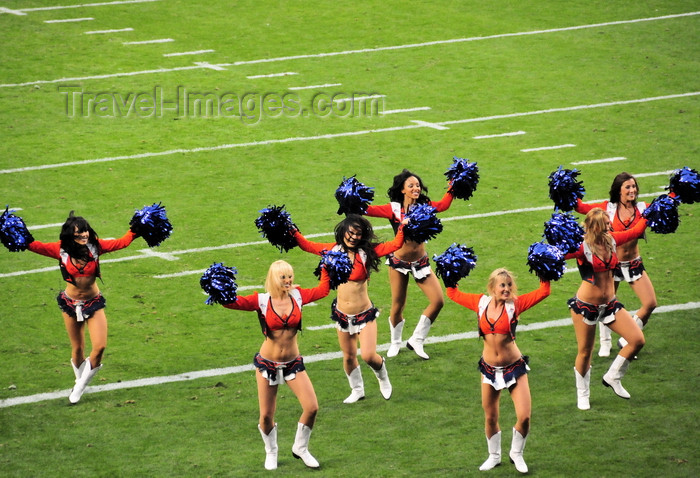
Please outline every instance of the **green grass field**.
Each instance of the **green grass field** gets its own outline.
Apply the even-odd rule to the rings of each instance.
[[[262,339],[255,315],[207,306],[198,282],[202,271],[216,261],[238,268],[238,286],[260,288],[270,262],[282,257],[294,265],[298,284],[312,287],[317,259],[297,249],[282,254],[261,238],[253,222],[262,207],[283,204],[303,233],[327,242],[339,218],[333,193],[343,178],[353,175],[375,190],[375,204],[384,204],[392,177],[405,167],[420,175],[436,200],[445,192],[445,172],[455,156],[478,162],[481,180],[470,201],[457,200],[442,216],[444,231],[427,245],[432,257],[456,241],[474,247],[479,265],[460,288],[481,293],[491,270],[504,266],[515,272],[522,293],[538,286],[526,263],[528,245],[539,240],[552,210],[546,179],[559,165],[580,170],[588,201],[606,199],[612,178],[623,170],[637,175],[645,202],[664,192],[671,171],[684,166],[700,169],[698,132],[700,125],[700,8],[693,1],[605,2],[364,2],[351,5],[326,2],[199,2],[175,0],[89,3],[77,0],[7,1],[0,3],[0,198],[25,220],[37,240],[54,241],[70,209],[87,218],[102,238],[122,236],[135,210],[162,201],[175,228],[171,237],[152,251],[140,238],[127,249],[103,257],[102,268],[110,333],[102,370],[77,406],[69,406],[66,398],[73,381],[69,343],[54,298],[64,286],[54,261],[32,253],[0,251],[1,326],[0,361],[0,473],[7,477],[255,476],[264,472],[254,374],[247,368]],[[551,297],[523,315],[517,344],[531,358],[532,428],[524,454],[531,474],[544,477],[692,477],[700,475],[698,440],[698,310],[700,295],[698,204],[680,206],[681,225],[673,235],[649,235],[640,248],[660,305],[645,332],[647,345],[624,379],[632,400],[621,400],[599,383],[611,360],[593,356],[591,411],[578,411],[572,367],[577,347],[572,326],[553,322],[570,316],[566,304],[581,280],[575,272],[554,283]],[[321,407],[309,448],[323,466],[316,476],[516,476],[510,462],[487,473],[477,470],[487,455],[476,365],[481,350],[473,314],[448,300],[432,331],[428,362],[405,350],[387,363],[395,394],[385,403],[369,369],[363,366],[368,399],[349,407],[341,402],[349,392],[339,357],[335,330],[327,328],[330,297],[305,310],[300,346]],[[297,476],[308,471],[290,452],[300,406],[286,386],[278,399],[280,461],[276,476]],[[369,295],[381,310],[379,344],[388,344],[389,284],[384,266],[372,278]],[[427,301],[412,284],[406,309],[407,339]],[[503,395],[500,422],[507,451],[514,415],[511,400]],[[622,285],[618,297],[632,311],[640,305],[629,287]],[[386,221],[372,219],[380,239],[392,237]]]

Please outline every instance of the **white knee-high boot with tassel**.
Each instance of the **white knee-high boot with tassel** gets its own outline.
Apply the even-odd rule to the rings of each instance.
[[[349,374],[350,375],[346,374],[351,388],[351,394],[343,402],[347,404],[354,403],[365,398],[364,385],[361,369],[359,365]]]
[[[629,365],[630,361],[621,355],[617,355],[610,367],[602,379],[602,383],[607,387],[611,387],[617,396],[625,399],[629,399],[630,395],[624,388],[621,383],[621,380],[625,375]]]
[[[277,424],[275,424],[271,431],[266,435],[258,423],[258,428],[263,439],[266,453],[266,457],[264,465],[265,469],[269,470],[273,470],[277,468],[278,455],[277,434]]]
[[[382,359],[382,366],[379,371],[373,370],[379,382],[380,390],[382,395],[385,400],[390,400],[392,393],[392,386],[389,379],[385,361],[386,360]]]
[[[414,351],[420,357],[426,360],[430,358],[428,354],[424,352],[423,347],[424,342],[427,337],[432,325],[431,321],[426,315],[422,315],[412,335],[407,342],[407,348]]]
[[[306,425],[299,422],[292,451],[293,456],[298,459],[302,459],[306,466],[312,468],[319,468],[320,466],[319,462],[314,458],[308,450],[308,447],[310,436],[312,429]]]
[[[488,447],[489,455],[487,459],[478,469],[482,471],[486,471],[491,469],[501,464],[501,431],[499,431],[490,437],[491,438],[487,437],[487,443]]]
[[[574,366],[575,375],[576,379],[577,397],[577,405],[580,410],[586,410],[590,409],[590,400],[589,402],[590,394],[590,367],[584,376],[581,376]]]
[[[524,448],[526,443],[527,437],[522,436],[514,427],[513,429],[513,435],[511,449],[509,454],[510,460],[515,466],[518,471],[522,473],[528,473],[528,469],[527,465],[524,460],[523,455]]]
[[[77,379],[74,387],[69,397],[69,401],[73,404],[77,403],[80,399],[85,389],[95,375],[101,368],[102,364],[95,368],[91,367],[90,359],[86,358],[80,368],[84,367],[84,368],[79,379]]]
[[[395,357],[399,352],[401,347],[402,341],[402,331],[405,323],[404,319],[395,326],[393,326],[389,318],[389,322],[391,334],[391,343],[389,348],[387,352],[387,357]]]

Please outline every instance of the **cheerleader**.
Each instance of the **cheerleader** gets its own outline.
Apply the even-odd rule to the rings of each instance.
[[[296,335],[302,327],[302,305],[327,297],[330,290],[329,276],[323,268],[321,272],[321,279],[317,287],[304,289],[294,285],[293,267],[282,259],[270,264],[265,284],[265,293],[256,293],[246,296],[237,296],[234,302],[221,304],[227,308],[237,310],[256,311],[265,338],[259,351],[254,357],[260,414],[258,427],[266,449],[265,469],[272,470],[277,468],[278,449],[277,442],[277,425],[275,421],[276,404],[279,385],[286,383],[296,396],[302,408],[302,413],[299,419],[292,453],[294,457],[300,459],[310,468],[319,468],[319,463],[308,450],[309,441],[319,407],[313,385],[306,371],[303,359],[299,352]]]
[[[102,359],[107,343],[108,327],[105,312],[106,302],[98,287],[96,280],[101,277],[99,259],[102,254],[117,251],[130,245],[137,236],[131,229],[119,239],[111,240],[100,240],[87,220],[71,211],[61,230],[58,242],[47,243],[36,241],[29,243],[28,248],[32,252],[58,260],[61,273],[67,287],[57,295],[57,302],[61,312],[71,345],[71,362],[75,377],[75,384],[69,396],[69,401],[74,404],[80,400],[85,389],[102,366]],[[89,332],[92,348],[87,358],[85,356],[85,331],[86,325]]]
[[[579,409],[586,410],[590,408],[589,400],[590,392],[590,364],[595,338],[595,329],[598,322],[605,324],[624,338],[627,343],[620,351],[602,380],[604,385],[612,388],[616,395],[629,400],[630,395],[623,387],[621,383],[631,360],[644,345],[644,335],[624,306],[616,299],[613,273],[619,262],[616,252],[617,245],[626,243],[637,238],[644,233],[647,223],[646,219],[639,220],[634,227],[624,232],[611,232],[611,222],[606,211],[600,208],[593,208],[587,213],[584,223],[584,231],[583,241],[577,251],[567,254],[566,259],[576,259],[582,282],[575,296],[568,301],[578,344],[578,350],[574,367]]]
[[[637,237],[623,244],[618,244],[616,252],[619,261],[617,266],[614,270],[615,292],[622,281],[627,282],[642,304],[632,317],[640,329],[644,328],[657,305],[657,301],[654,287],[644,267],[639,249]],[[597,207],[605,210],[609,218],[613,231],[619,232],[631,229],[642,219],[642,214],[648,205],[643,202],[638,202],[639,187],[635,177],[623,171],[615,177],[610,188],[610,200],[594,204],[584,204],[579,198],[575,209],[578,213],[585,214]],[[600,321],[599,325],[600,345],[598,356],[605,357],[610,356],[611,346],[611,330]],[[626,344],[625,338],[620,338],[618,345],[623,348]]]
[[[443,291],[439,281],[432,272],[424,242],[416,242],[407,238],[402,247],[388,256],[386,262],[389,267],[389,272],[392,300],[389,322],[391,333],[391,344],[386,356],[393,357],[399,353],[402,342],[402,333],[405,322],[403,314],[406,303],[409,276],[413,276],[418,286],[429,301],[427,307],[423,310],[412,335],[408,340],[406,346],[420,357],[426,360],[430,357],[424,350],[424,342],[428,335],[431,327],[444,305]],[[428,190],[419,177],[405,168],[401,173],[395,176],[392,185],[387,192],[391,202],[385,205],[368,205],[366,216],[387,218],[396,231],[403,218],[408,214],[413,206],[419,204],[428,204],[434,207],[438,213],[449,209],[455,196],[448,191],[440,201],[431,201],[427,195]]]
[[[302,250],[319,255],[326,251],[339,251],[347,254],[352,264],[352,269],[348,281],[337,286],[337,297],[333,302],[331,308],[331,319],[336,322],[338,341],[343,354],[343,366],[351,388],[351,393],[343,403],[353,403],[365,398],[364,382],[357,357],[358,341],[361,349],[361,357],[371,368],[379,381],[380,391],[384,399],[390,400],[392,389],[384,359],[376,352],[377,336],[377,327],[376,322],[379,312],[370,299],[368,292],[368,282],[371,271],[378,269],[379,258],[400,249],[404,242],[403,228],[399,226],[394,240],[383,243],[377,243],[371,224],[366,218],[355,214],[349,214],[335,228],[335,243],[317,243],[309,241],[297,229],[293,235]]]
[[[528,468],[523,458],[523,453],[530,426],[531,408],[531,399],[528,378],[528,357],[522,355],[515,341],[515,333],[520,314],[546,298],[550,293],[550,281],[542,281],[537,290],[518,296],[515,281],[512,273],[505,268],[493,270],[487,284],[488,295],[461,292],[456,285],[446,288],[447,296],[455,302],[477,313],[479,336],[485,341],[479,367],[483,377],[481,387],[482,406],[485,414],[485,430],[489,455],[486,461],[479,467],[480,471],[489,470],[501,464],[501,431],[498,420],[500,396],[503,389],[508,389],[515,408],[516,417],[509,456],[519,472],[527,474]]]

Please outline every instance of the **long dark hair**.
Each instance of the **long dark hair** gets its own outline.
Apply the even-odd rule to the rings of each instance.
[[[609,194],[610,196],[610,202],[618,204],[620,201],[620,191],[623,183],[631,179],[634,180],[637,191],[637,197],[639,194],[639,187],[636,178],[632,175],[626,172],[622,172],[615,177],[611,186]],[[636,205],[636,198],[633,204]]]
[[[403,204],[404,196],[402,190],[407,179],[411,177],[417,178],[421,188],[421,193],[417,201],[419,204],[431,202],[428,196],[427,197],[428,189],[419,176],[404,168],[400,174],[394,176],[392,186],[387,190],[387,194],[391,201]]]
[[[362,236],[357,249],[363,251],[367,257],[365,266],[368,271],[371,269],[377,271],[380,260],[374,249],[376,238],[371,223],[365,217],[355,214],[348,214],[345,219],[336,225],[335,230],[335,242],[340,245],[343,250],[346,250],[345,241],[344,242],[345,235],[351,227],[361,230]]]
[[[88,232],[89,234],[88,243],[94,245],[99,253],[101,250],[96,232],[92,229],[87,220],[80,216],[75,216],[74,211],[70,211],[69,215],[62,227],[60,237],[61,248],[68,253],[71,257],[82,260],[86,262],[93,260],[86,245],[82,245],[75,242],[74,238],[74,234]]]

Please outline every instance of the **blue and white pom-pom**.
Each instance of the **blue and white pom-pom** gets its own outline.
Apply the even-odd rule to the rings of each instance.
[[[368,187],[355,178],[357,177],[353,176],[349,178],[344,178],[334,194],[339,206],[337,214],[355,214],[362,215],[366,214],[368,205],[374,200],[374,188]]]
[[[205,271],[200,279],[200,287],[210,296],[206,301],[207,306],[215,303],[224,304],[229,304],[235,302],[237,298],[237,289],[236,278],[237,268],[224,266],[223,263],[214,263]]]
[[[12,252],[25,251],[30,243],[34,241],[33,235],[29,232],[22,218],[14,215],[9,210],[8,205],[0,217],[0,239],[5,247]]]
[[[548,243],[557,247],[562,250],[565,254],[574,252],[578,250],[583,239],[584,230],[574,217],[569,213],[553,213],[551,219],[545,223],[544,236]]]
[[[674,193],[679,198],[682,203],[689,204],[700,202],[700,177],[697,171],[688,167],[684,167],[677,170],[671,175],[669,186],[669,190]]]
[[[642,214],[647,219],[648,225],[652,231],[659,234],[666,234],[675,232],[679,224],[678,206],[681,201],[678,197],[673,197],[664,194],[654,199],[650,205],[646,208]]]
[[[456,198],[468,200],[476,189],[479,181],[478,167],[476,162],[469,162],[465,159],[454,157],[452,164],[444,174],[447,177],[451,184],[448,191]]]
[[[157,246],[171,235],[173,228],[167,217],[165,207],[159,203],[145,207],[135,212],[130,222],[130,228],[132,232],[144,238],[149,247]]]
[[[321,277],[321,269],[324,265],[329,276],[331,289],[336,289],[341,284],[347,282],[351,274],[353,265],[350,259],[346,253],[339,251],[323,251],[320,261],[314,273],[317,277]]]
[[[298,245],[296,240],[293,235],[298,229],[296,225],[292,222],[290,214],[284,209],[284,205],[280,206],[270,206],[259,211],[262,214],[255,220],[255,224],[263,237],[267,238],[272,245],[278,248],[281,252],[290,250]]]
[[[421,243],[436,237],[443,229],[441,222],[436,215],[436,208],[428,204],[419,204],[412,207],[406,216],[410,221],[404,227],[404,233],[405,237],[415,242]]]
[[[442,279],[446,287],[455,287],[459,280],[467,276],[476,267],[477,257],[472,249],[464,245],[460,245],[453,243],[445,252],[440,255],[434,255],[433,260],[435,264],[436,275]]]
[[[581,181],[575,180],[580,173],[577,169],[569,170],[559,166],[557,170],[550,174],[549,179],[549,197],[553,200],[556,209],[566,212],[573,210],[577,203],[577,198],[580,199],[585,195],[585,190]]]
[[[539,279],[543,281],[556,281],[562,277],[566,269],[565,255],[563,251],[557,247],[543,242],[535,242],[529,248],[527,262],[531,272],[534,272]]]

